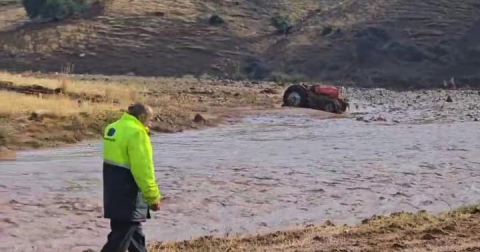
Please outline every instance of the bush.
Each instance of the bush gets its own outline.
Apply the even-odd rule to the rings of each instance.
[[[291,24],[291,21],[289,17],[288,16],[278,15],[280,16],[273,17],[272,20],[272,25],[276,28],[279,33],[284,34],[288,34],[289,32],[293,27]]]
[[[46,0],[23,0],[22,3],[24,7],[28,17],[32,19],[37,17],[40,16],[41,11],[43,8],[46,2]]]
[[[224,19],[221,17],[217,15],[212,15],[209,19],[209,23],[212,25],[220,25],[225,23]]]
[[[23,5],[26,11],[28,16],[32,19],[37,18],[48,18],[63,19],[85,11],[88,7],[87,0],[23,0]]]

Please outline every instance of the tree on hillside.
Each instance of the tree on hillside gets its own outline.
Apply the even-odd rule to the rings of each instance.
[[[43,18],[47,19],[49,18],[60,19],[64,19],[87,10],[88,6],[87,0],[22,0],[23,5],[29,18],[32,19],[39,18]]]

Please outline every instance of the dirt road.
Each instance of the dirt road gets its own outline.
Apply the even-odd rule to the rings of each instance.
[[[152,141],[155,150],[156,172],[161,189],[166,197],[162,211],[145,225],[149,241],[166,241],[187,239],[198,236],[264,232],[332,221],[338,224],[355,224],[374,215],[406,210],[411,211],[425,210],[435,213],[463,205],[477,203],[480,186],[478,182],[480,157],[478,138],[480,134],[475,118],[477,111],[467,109],[475,105],[476,93],[472,91],[429,91],[425,93],[396,93],[374,90],[349,90],[354,102],[354,112],[342,118],[327,118],[325,113],[311,110],[282,109],[253,114],[231,124],[205,130],[153,136]],[[2,241],[0,250],[17,251],[80,251],[101,246],[108,232],[108,222],[102,218],[101,191],[100,146],[97,141],[67,148],[19,153],[17,161],[0,163],[0,212],[2,216],[0,234]],[[403,109],[413,95],[420,101],[412,104],[415,109]],[[453,102],[444,102],[447,92],[452,96]]]

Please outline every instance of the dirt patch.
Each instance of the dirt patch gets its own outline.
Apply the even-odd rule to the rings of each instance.
[[[357,226],[351,227],[347,226],[335,227],[330,225],[316,226],[308,226],[303,229],[288,231],[282,231],[250,237],[226,238],[217,238],[208,236],[188,241],[173,243],[161,243],[150,246],[150,251],[281,251],[393,251],[397,250],[408,251],[477,251],[480,244],[476,235],[480,221],[479,206],[472,206],[436,216],[429,215],[423,211],[416,213],[395,213],[388,216],[376,216]]]
[[[1,149],[0,147],[0,161],[9,161],[16,160],[16,152],[8,149],[6,147],[2,147]]]

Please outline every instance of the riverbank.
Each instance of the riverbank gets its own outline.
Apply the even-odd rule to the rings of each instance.
[[[180,78],[151,78],[120,76],[96,76],[29,74],[16,75],[3,72],[0,76],[0,153],[0,158],[9,157],[8,151],[28,150],[49,147],[58,147],[100,137],[105,126],[119,117],[123,109],[133,102],[145,102],[154,108],[155,120],[152,128],[153,132],[171,133],[217,125],[227,118],[232,118],[256,109],[271,109],[280,106],[283,87],[271,82],[246,82],[240,81],[200,79],[187,76]],[[369,122],[377,120],[385,120],[396,123],[416,123],[466,121],[480,121],[480,107],[476,101],[480,95],[478,90],[426,90],[401,92],[381,89],[369,89],[347,88],[347,96],[351,101],[350,114],[356,116],[358,120]]]
[[[101,137],[105,126],[119,117],[123,109],[133,102],[144,102],[153,107],[155,118],[152,128],[153,132],[178,132],[188,129],[194,129],[212,126],[222,122],[222,113],[234,108],[245,107],[269,108],[279,104],[281,88],[271,83],[262,83],[254,84],[247,82],[221,81],[189,77],[179,78],[149,78],[57,75],[43,75],[30,74],[16,75],[0,72],[0,149],[4,153],[11,151],[34,149],[49,147],[57,147],[82,141]]]
[[[167,252],[186,251],[284,251],[288,252],[299,251],[415,251],[454,251],[459,252],[480,251],[480,241],[478,235],[480,228],[480,208],[477,204],[436,215],[430,215],[423,211],[415,213],[400,212],[385,216],[377,216],[365,220],[359,225],[351,227],[347,226],[336,227],[332,222],[328,221],[322,226],[308,226],[301,229],[286,231],[281,231],[249,237],[219,238],[208,236],[192,240],[172,243],[159,243],[150,246],[149,251],[154,252],[163,251]]]

